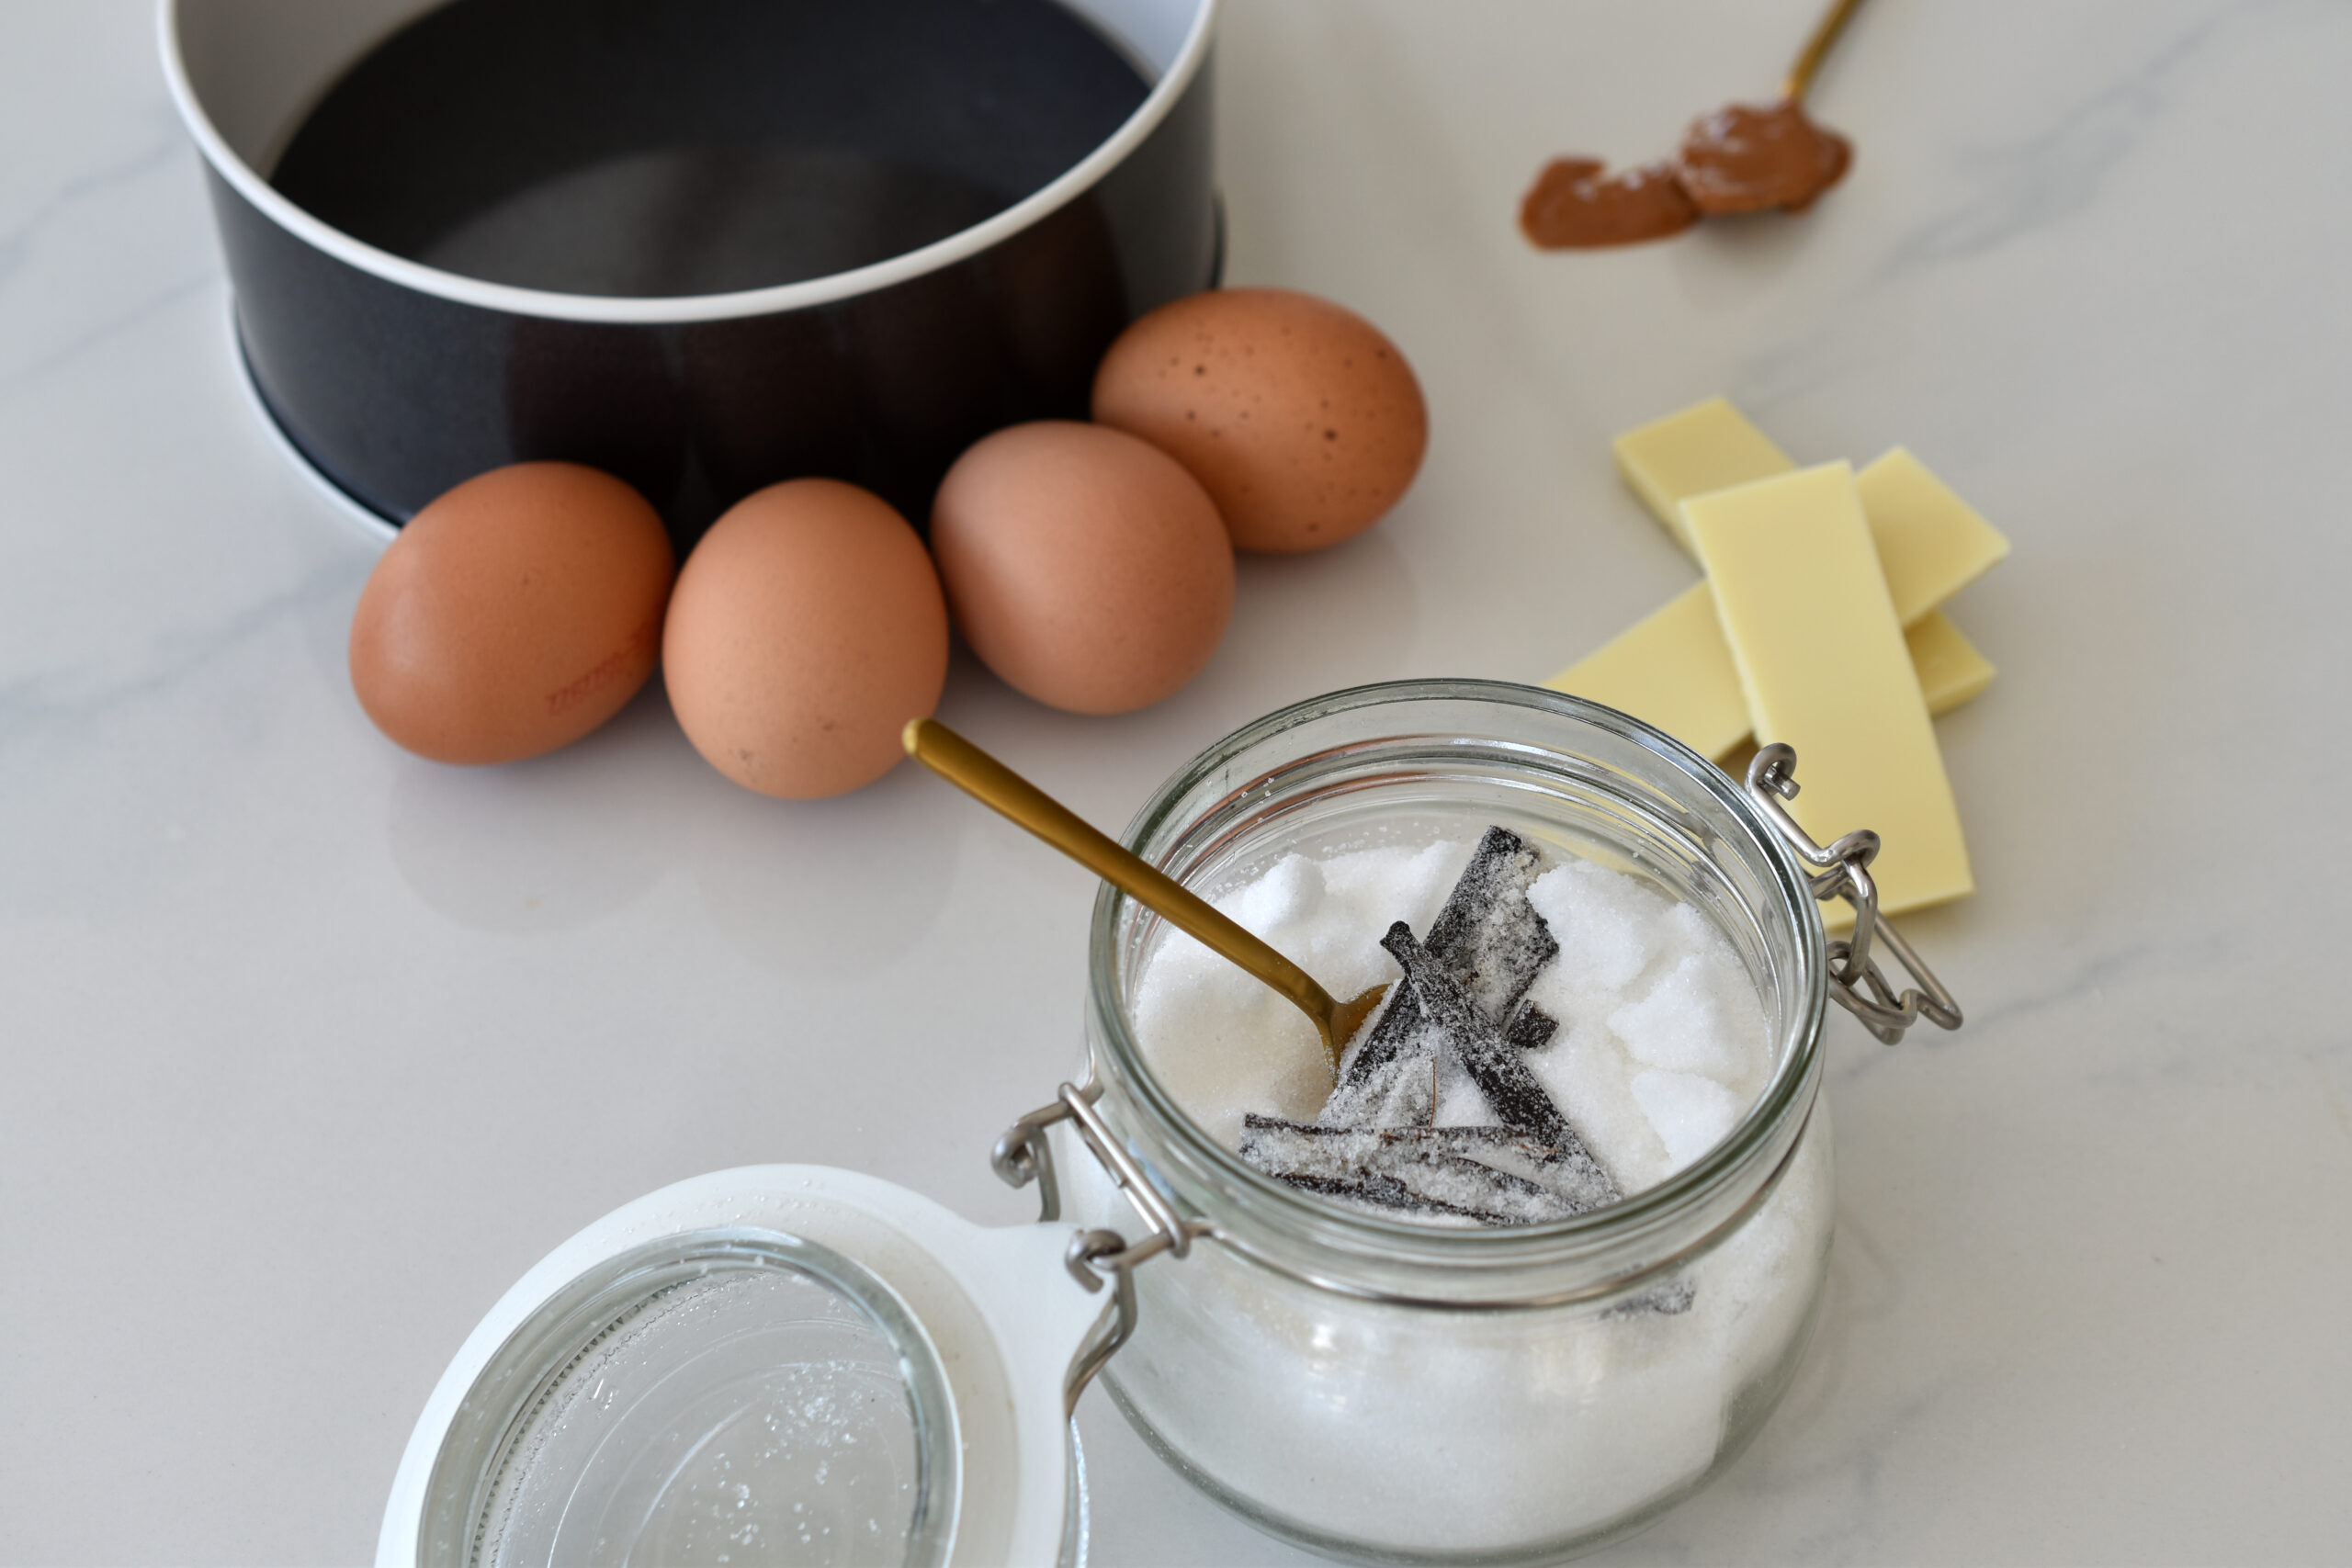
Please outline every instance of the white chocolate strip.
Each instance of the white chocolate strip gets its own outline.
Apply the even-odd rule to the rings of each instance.
[[[1973,890],[1973,877],[1949,781],[1850,466],[1839,461],[1690,499],[1682,504],[1683,519],[1706,569],[1716,610],[1760,741],[1795,747],[1802,791],[1790,808],[1807,831],[1825,843],[1855,828],[1875,829],[1884,846],[1872,867],[1883,911],[1895,913],[1963,896]]]
[[[1909,627],[2007,556],[2009,541],[1905,449],[1898,446],[1860,470],[1854,479],[1897,617]]]
[[[1622,434],[1612,442],[1612,453],[1621,476],[1689,553],[1696,553],[1677,509],[1682,499],[1793,469],[1795,464],[1725,398],[1716,397]]]
[[[1932,611],[1905,629],[1905,641],[1930,716],[1939,715],[1975,698],[1990,684],[1996,670],[1942,613]]]

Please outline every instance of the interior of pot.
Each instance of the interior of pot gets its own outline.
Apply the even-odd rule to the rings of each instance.
[[[1147,118],[1159,85],[1198,51],[1206,0],[903,0],[844,7],[820,0],[702,0],[691,6],[619,0],[175,0],[165,28],[195,108],[252,184],[366,249],[477,282],[558,294],[623,298],[692,298],[780,288],[874,266],[976,231],[1040,196]]]

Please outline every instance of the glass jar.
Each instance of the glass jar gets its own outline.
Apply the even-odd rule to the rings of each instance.
[[[1092,921],[1088,1040],[1101,1120],[1196,1235],[1188,1249],[1134,1269],[1135,1329],[1102,1373],[1114,1400],[1154,1449],[1203,1490],[1264,1529],[1325,1553],[1392,1562],[1496,1563],[1552,1561],[1631,1533],[1710,1481],[1755,1434],[1791,1381],[1816,1316],[1833,1224],[1831,1135],[1819,1091],[1826,983],[1825,935],[1805,874],[1757,804],[1710,762],[1644,724],[1569,696],[1487,682],[1417,682],[1335,693],[1270,716],[1217,744],[1163,786],[1132,825],[1129,845],[1194,889],[1213,895],[1290,852],[1316,854],[1375,840],[1474,836],[1489,823],[1637,876],[1702,911],[1725,934],[1754,981],[1769,1027],[1773,1067],[1762,1094],[1722,1142],[1666,1180],[1611,1206],[1557,1223],[1512,1229],[1446,1230],[1337,1206],[1262,1175],[1196,1126],[1152,1073],[1131,1022],[1137,982],[1170,928],[1108,887]],[[1074,1220],[1105,1227],[1133,1217],[1100,1164],[1070,1147],[1060,1164]]]

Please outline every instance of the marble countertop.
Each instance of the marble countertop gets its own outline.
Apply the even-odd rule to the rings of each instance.
[[[1538,680],[1665,600],[1692,570],[1611,473],[1608,435],[1720,389],[1804,460],[1910,446],[2013,537],[2011,560],[1951,606],[2002,678],[1939,724],[1982,891],[1905,925],[1969,1007],[1964,1032],[1883,1050],[1841,1015],[1831,1029],[1841,1199],[1827,1312],[1793,1391],[1756,1443],[1713,1488],[1600,1562],[2305,1562],[2352,1560],[2352,1035],[2336,982],[2351,937],[2344,460],[2352,412],[2352,202],[2333,163],[2352,10],[2332,0],[1879,0],[1822,77],[1816,111],[1860,143],[1853,176],[1815,211],[1610,254],[1538,255],[1512,228],[1516,195],[1550,153],[1659,154],[1696,110],[1770,86],[1813,0],[1573,4],[1566,0],[1234,0],[1221,40],[1219,118],[1234,279],[1319,290],[1380,321],[1421,371],[1436,434],[1418,488],[1379,530],[1321,558],[1244,560],[1233,632],[1202,679],[1158,709],[1107,722],[1047,713],[959,662],[942,713],[1106,825],[1206,740],[1291,698],[1370,680],[1442,672]],[[780,1157],[862,1168],[992,1223],[1030,1213],[986,1173],[989,1143],[1073,1060],[1091,884],[992,818],[905,770],[838,802],[786,807],[737,791],[691,752],[655,687],[587,743],[526,766],[465,773],[410,760],[369,729],[344,673],[346,623],[375,548],[282,459],[240,391],[198,165],[162,89],[146,0],[11,0],[0,8],[0,1560],[30,1563],[355,1562],[369,1554],[395,1460],[438,1371],[487,1306],[555,1241],[624,1201],[695,1172]],[[1164,1471],[1098,1393],[1086,1403],[1097,1564],[1298,1562]]]

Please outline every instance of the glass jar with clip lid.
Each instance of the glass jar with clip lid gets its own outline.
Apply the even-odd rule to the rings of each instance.
[[[1106,888],[1093,922],[1088,1033],[1091,1077],[1012,1136],[1014,1173],[1039,1159],[1035,1125],[1078,1126],[1142,1175],[1064,1155],[1060,1202],[1081,1225],[1111,1226],[1131,1207],[1146,1218],[1151,1250],[1185,1254],[1126,1275],[1134,1331],[1103,1372],[1108,1391],[1146,1439],[1186,1478],[1262,1528],[1328,1554],[1389,1562],[1550,1562],[1632,1532],[1717,1474],[1757,1431],[1792,1376],[1815,1317],[1833,1224],[1831,1135],[1821,1088],[1821,1029],[1833,997],[1889,1043],[1919,1017],[1956,1028],[1957,1006],[1875,908],[1870,832],[1819,846],[1785,812],[1795,759],[1784,746],[1759,752],[1744,787],[1670,739],[1614,711],[1541,690],[1476,682],[1424,682],[1345,691],[1272,715],[1206,751],[1147,804],[1127,837],[1136,852],[1196,890],[1231,889],[1290,855],[1338,854],[1368,842],[1471,838],[1498,824],[1553,856],[1600,862],[1695,909],[1725,937],[1761,1001],[1771,1062],[1761,1090],[1721,1139],[1664,1179],[1585,1213],[1499,1228],[1442,1228],[1366,1203],[1338,1204],[1239,1157],[1176,1092],[1137,1024],[1139,990],[1170,931],[1147,909]],[[1857,911],[1851,935],[1828,938],[1818,901],[1844,897]],[[1891,952],[1914,978],[1899,994],[1877,960]]]

